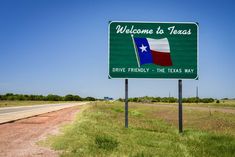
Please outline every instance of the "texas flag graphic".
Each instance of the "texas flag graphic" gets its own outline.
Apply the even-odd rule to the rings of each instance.
[[[145,64],[154,64],[164,66],[172,66],[172,62],[170,54],[170,48],[169,43],[167,38],[160,39],[144,38],[140,38],[132,37],[134,42],[135,50],[139,66]]]

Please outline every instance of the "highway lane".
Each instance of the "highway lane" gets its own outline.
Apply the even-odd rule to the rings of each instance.
[[[2,123],[11,122],[17,120],[34,116],[41,114],[50,112],[55,111],[66,108],[80,105],[84,105],[88,103],[89,102],[74,102],[76,103],[71,103],[53,104],[36,105],[30,106],[26,106],[12,107],[0,108],[0,124]]]
[[[27,106],[11,107],[4,108],[0,108],[0,114],[15,112],[30,110],[34,109],[38,109],[47,107],[58,106],[63,106],[67,104],[42,104],[44,105],[39,105]]]

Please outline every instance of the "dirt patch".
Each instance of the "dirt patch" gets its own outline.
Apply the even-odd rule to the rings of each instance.
[[[59,127],[61,125],[70,122],[74,119],[75,115],[80,109],[77,107],[71,107],[73,108],[68,108],[53,112],[44,114],[38,116],[16,121],[12,123],[8,123],[0,125],[0,156],[3,157],[55,157],[59,155],[58,152],[36,145],[36,141],[37,142],[45,138],[49,135],[58,133]]]

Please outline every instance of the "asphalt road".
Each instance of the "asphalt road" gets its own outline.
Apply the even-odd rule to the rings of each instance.
[[[74,107],[75,106],[87,104],[89,102],[78,102],[74,103],[58,104],[50,104],[38,105],[28,106],[12,107],[0,108],[0,124],[2,123],[11,122],[16,120],[25,118],[35,116],[41,114],[50,112],[55,111],[66,108],[70,107]]]
[[[47,107],[51,107],[54,106],[52,107],[61,106],[67,106],[67,104],[43,104],[45,105],[41,105],[27,106],[11,107],[4,108],[0,108],[0,114],[15,112],[30,110],[39,109]]]

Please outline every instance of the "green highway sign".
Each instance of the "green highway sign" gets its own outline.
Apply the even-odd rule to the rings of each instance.
[[[109,24],[109,78],[150,78],[173,79],[198,79],[198,30],[199,28],[197,23],[191,22],[148,22],[116,21],[111,21]]]

